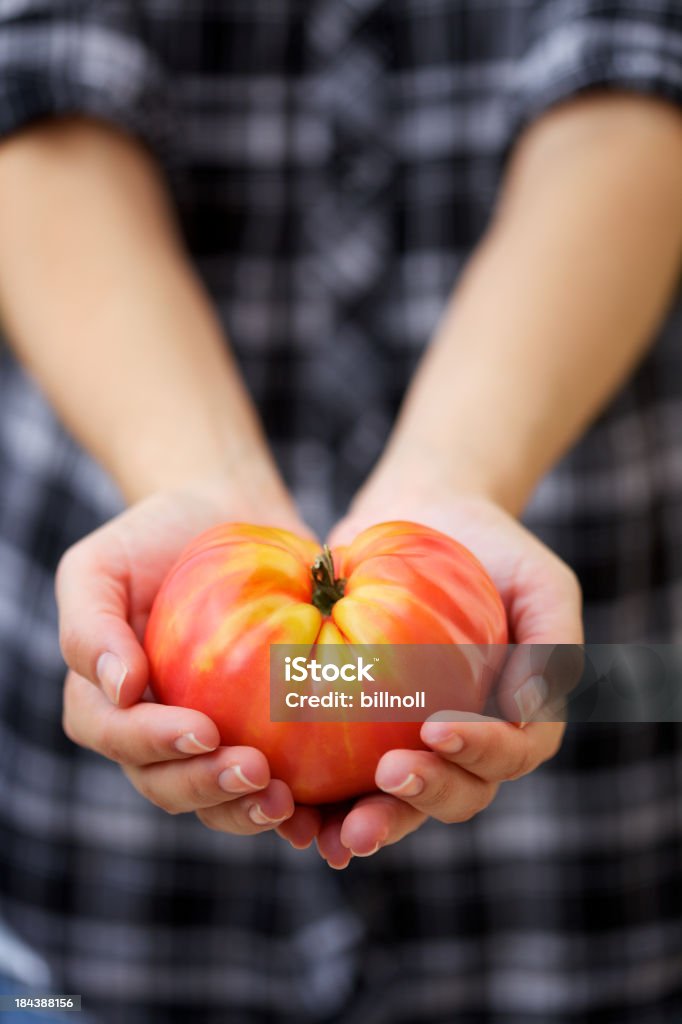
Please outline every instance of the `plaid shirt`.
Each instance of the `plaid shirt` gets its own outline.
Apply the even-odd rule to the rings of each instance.
[[[530,776],[505,787],[489,810],[463,826],[429,825],[391,849],[334,874],[312,852],[296,853],[274,836],[238,839],[206,831],[193,816],[169,817],[136,795],[116,767],[67,742],[59,725],[62,676],[52,589],[55,565],[65,548],[120,508],[120,498],[100,469],[66,436],[38,390],[6,349],[0,352],[0,913],[0,957],[29,983],[50,974],[56,990],[83,993],[85,1005],[110,1024],[277,1024],[328,1021],[337,1024],[578,1024],[671,1024],[682,1019],[682,733],[680,725],[570,728],[560,756]],[[0,0],[0,134],[43,116],[83,111],[121,125],[150,144],[166,168],[193,257],[214,296],[286,477],[311,523],[323,531],[340,512],[382,448],[403,392],[463,264],[486,228],[508,151],[522,126],[549,106],[592,87],[623,88],[682,102],[682,13],[678,0],[90,0]],[[539,486],[526,516],[532,527],[576,568],[585,589],[588,636],[594,640],[682,640],[682,306],[675,306],[648,358],[582,441]]]

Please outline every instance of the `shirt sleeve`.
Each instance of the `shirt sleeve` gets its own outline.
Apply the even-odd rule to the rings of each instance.
[[[89,115],[111,122],[139,138],[162,155],[167,155],[171,133],[170,113],[163,70],[152,49],[145,43],[137,0],[0,0],[0,138],[38,119],[60,115],[75,114]]]
[[[516,130],[555,104],[591,89],[623,90],[660,97],[682,105],[682,0],[535,0],[529,20],[525,48],[515,69],[512,102]]]

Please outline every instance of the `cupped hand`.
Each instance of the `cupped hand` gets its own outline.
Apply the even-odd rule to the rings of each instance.
[[[64,730],[73,741],[119,763],[134,786],[147,799],[171,813],[194,811],[208,827],[233,833],[250,834],[271,829],[292,816],[294,805],[290,789],[281,781],[272,779],[264,754],[250,747],[221,747],[218,731],[211,719],[195,710],[159,705],[143,699],[148,685],[148,663],[141,643],[153,600],[163,579],[187,542],[199,532],[225,521],[238,520],[283,527],[304,535],[309,533],[284,493],[276,489],[247,501],[248,488],[233,491],[221,480],[197,482],[177,491],[156,494],[136,504],[76,544],[64,555],[56,575],[62,652],[69,668],[64,691]],[[315,816],[303,811],[307,834]]]
[[[528,660],[518,648],[507,664],[498,701],[506,722],[481,716],[443,715],[424,723],[420,735],[428,751],[392,750],[380,758],[375,777],[378,792],[358,800],[352,807],[332,810],[324,815],[317,839],[320,854],[335,868],[345,867],[353,856],[369,856],[418,828],[429,817],[449,823],[466,821],[489,805],[502,782],[527,774],[558,751],[565,727],[562,722],[532,721],[548,698],[546,680],[529,671]],[[581,593],[575,575],[562,561],[512,517],[485,498],[445,493],[423,497],[401,496],[395,489],[358,497],[346,518],[334,529],[329,543],[346,544],[360,531],[379,521],[403,519],[419,522],[443,531],[468,547],[484,565],[496,585],[506,608],[512,643],[527,645],[582,644]]]

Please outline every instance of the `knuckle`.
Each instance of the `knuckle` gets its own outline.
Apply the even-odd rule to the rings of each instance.
[[[487,783],[481,788],[473,815],[477,814],[484,810],[490,805],[497,795],[499,788],[499,783]]]
[[[161,803],[157,798],[151,786],[142,778],[138,776],[133,778],[129,778],[139,795],[147,801],[155,806],[160,807]]]
[[[563,741],[565,728],[563,728],[558,733],[550,746],[549,751],[545,760],[549,760],[555,757],[560,751]]]
[[[536,723],[537,726],[552,730],[549,742],[543,740],[542,749],[538,750],[536,745],[527,744],[517,762],[515,771],[507,776],[508,780],[512,781],[528,774],[536,769],[542,764],[554,757],[558,753],[562,743],[565,727],[563,726],[557,730],[549,723]]]
[[[511,770],[504,776],[511,781],[522,777],[532,771],[535,766],[535,759],[530,746],[526,746],[515,760]]]
[[[78,668],[81,662],[81,658],[83,643],[83,639],[79,627],[72,622],[62,620],[59,629],[59,643],[62,654],[67,664],[73,668]]]
[[[63,705],[61,722],[63,731],[67,738],[73,743],[78,745],[82,745],[74,725],[73,719],[66,700]]]
[[[126,752],[124,746],[121,742],[112,714],[106,714],[103,718],[98,733],[95,749],[105,757],[120,764],[126,761]]]
[[[442,777],[437,780],[428,793],[428,804],[437,809],[442,808],[446,808],[452,797],[452,787],[449,779]]]
[[[158,807],[163,806],[152,785],[143,772],[133,772],[124,770],[124,772],[133,786],[142,797],[149,802]]]
[[[143,790],[138,787],[138,790],[145,799],[153,805],[171,816],[176,816],[182,813],[182,809],[175,804],[169,799],[163,796],[158,795],[154,790],[152,786],[146,785]]]
[[[222,820],[219,820],[214,808],[206,808],[195,811],[195,815],[201,823],[211,831],[226,831],[222,826]]]
[[[544,750],[538,763],[544,763],[550,760],[558,754],[562,744],[565,730],[565,726],[562,726],[559,730],[555,730],[546,749]]]
[[[140,796],[153,805],[171,815],[179,813],[177,809],[164,797],[158,793],[153,781],[144,770],[131,766],[124,765],[122,768],[123,773]]]
[[[199,776],[195,770],[195,766],[192,765],[187,773],[185,782],[186,792],[188,802],[195,806],[200,806],[206,798],[206,788],[204,780]]]
[[[475,737],[475,749],[471,751],[466,763],[466,770],[476,775],[484,775],[489,768],[492,756],[497,763],[499,759],[499,752],[509,744],[506,732],[506,722],[501,729],[496,723],[490,723],[485,725],[485,732]]]
[[[487,807],[493,800],[498,788],[497,784],[488,783],[476,788],[476,792],[471,795],[470,799],[460,805],[448,820],[448,823],[463,823],[472,819]]]
[[[162,737],[159,736],[148,727],[144,736],[144,753],[140,760],[147,764],[167,763],[169,757],[169,753],[167,744]]]
[[[451,809],[449,813],[441,817],[440,820],[447,824],[451,824],[462,823],[467,821],[474,817],[479,808],[467,803]]]
[[[55,584],[58,592],[64,582],[64,578],[70,574],[71,568],[74,558],[74,547],[71,547],[62,555],[58,562],[55,574]]]
[[[162,806],[162,801],[158,796],[153,786],[146,777],[144,773],[136,772],[133,774],[129,774],[128,776],[139,794],[146,800],[156,806]]]
[[[62,695],[62,706],[61,723],[63,732],[70,741],[76,743],[78,742],[75,733],[73,720],[71,711],[70,686],[70,673],[68,673],[65,682]]]
[[[55,585],[58,594],[71,577],[85,568],[87,561],[87,554],[86,539],[83,539],[71,546],[61,557],[58,563],[55,574]]]
[[[87,733],[86,724],[77,713],[76,698],[73,689],[73,678],[69,673],[64,689],[63,696],[61,722],[63,731],[68,740],[77,745],[86,749],[95,750],[91,738]]]
[[[180,809],[164,796],[158,793],[152,781],[148,780],[143,772],[137,772],[133,774],[126,772],[132,784],[137,791],[145,800],[166,813],[173,816],[180,813]]]

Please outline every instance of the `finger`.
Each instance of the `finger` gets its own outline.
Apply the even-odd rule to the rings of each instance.
[[[496,709],[500,716],[508,720],[524,725],[533,720],[561,722],[567,719],[567,698],[578,683],[583,672],[584,654],[582,646],[575,644],[553,644],[526,643],[510,648],[510,655],[500,673],[495,692]]]
[[[536,540],[533,542],[540,548],[535,557],[521,562],[511,592],[508,596],[508,613],[514,641],[519,644],[582,644],[584,637],[582,618],[582,596],[580,586],[576,576],[568,566]]]
[[[322,820],[322,815],[318,809],[309,806],[297,805],[291,817],[276,829],[278,834],[289,843],[294,849],[301,850],[308,848],[319,833]]]
[[[374,855],[383,847],[397,842],[418,828],[425,821],[425,814],[401,800],[389,795],[373,794],[359,800],[343,820],[340,831],[339,840],[342,846],[348,849],[354,857],[368,857]]]
[[[521,730],[512,723],[491,720],[445,721],[431,719],[422,726],[420,735],[423,742],[446,760],[463,768],[487,782],[496,782],[521,777],[554,755],[559,748],[565,727],[563,723],[535,722]]]
[[[518,645],[509,658],[500,682],[497,703],[500,714],[509,720],[524,723],[539,717],[566,718],[563,698],[578,681],[581,672],[580,649],[584,639],[582,616],[582,594],[577,578],[570,568],[537,540],[533,540],[534,557],[521,562],[508,601],[508,613],[513,640]],[[561,659],[552,658],[553,649],[565,645],[570,657]]]
[[[84,678],[69,671],[65,684],[64,693],[63,728],[66,734],[73,742],[95,751],[116,762],[139,766],[162,761],[209,753],[219,746],[220,738],[217,726],[206,715],[194,710],[145,702],[124,709],[113,706],[100,690],[94,687]],[[252,772],[256,770],[250,760],[243,770]]]
[[[92,683],[99,685],[112,703],[126,707],[138,700],[144,691],[148,680],[148,664],[145,654],[133,629],[128,621],[128,585],[125,573],[126,559],[117,548],[105,542],[103,528],[68,550],[59,563],[56,579],[56,591],[60,620],[60,646],[67,665]]]
[[[222,747],[213,753],[180,761],[167,761],[141,767],[124,765],[124,772],[135,787],[146,799],[172,814],[183,813],[217,805],[266,788],[270,780],[269,767],[263,754],[259,751],[244,747]]]
[[[333,809],[324,813],[316,841],[318,850],[323,859],[335,870],[344,870],[348,865],[352,857],[351,851],[343,845],[340,838],[342,825],[347,812],[347,807]]]
[[[415,809],[444,823],[451,823],[467,821],[487,806],[496,794],[497,784],[486,781],[460,767],[445,760],[437,754],[422,751],[394,750],[383,756],[377,768],[376,783],[381,790],[409,803]]]
[[[251,835],[270,830],[279,826],[294,813],[294,802],[289,787],[280,780],[272,780],[266,789],[256,794],[197,811],[197,816],[202,823],[213,830],[240,835]]]

